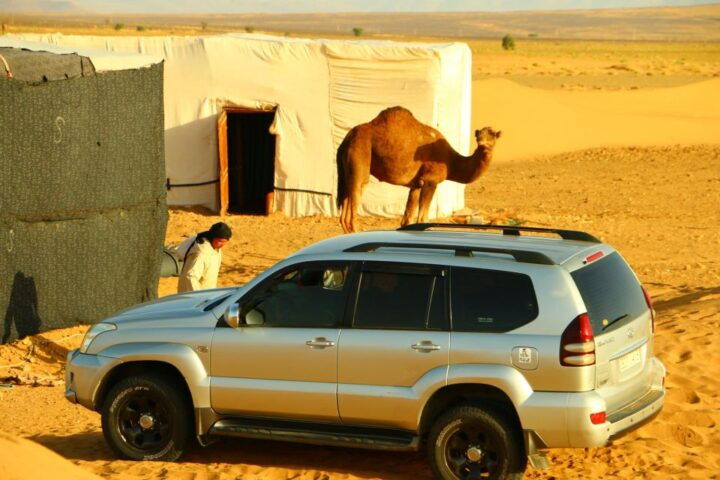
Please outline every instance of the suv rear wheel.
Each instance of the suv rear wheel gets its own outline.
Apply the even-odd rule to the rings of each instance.
[[[470,405],[464,405],[452,409],[439,417],[431,428],[428,440],[429,459],[436,477],[445,480],[503,479],[514,480],[521,480],[525,467],[524,449],[516,434],[504,417],[482,408]]]
[[[119,456],[134,460],[153,460],[174,461],[181,456],[190,436],[191,428],[191,421],[186,401],[175,383],[169,382],[158,375],[151,374],[125,378],[113,386],[105,399],[102,410],[102,427],[105,438],[109,445]]]

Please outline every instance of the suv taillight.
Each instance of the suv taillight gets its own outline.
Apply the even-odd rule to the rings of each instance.
[[[652,301],[650,296],[644,286],[641,286],[646,302],[647,305],[651,312],[652,332],[653,333],[654,333],[655,327],[655,311],[652,305]]]
[[[594,336],[589,316],[586,312],[575,318],[568,326],[563,333],[561,338],[560,353],[560,363],[564,366],[587,366],[595,364],[595,347]]]

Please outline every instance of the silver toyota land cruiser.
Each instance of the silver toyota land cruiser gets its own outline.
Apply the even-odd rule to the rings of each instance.
[[[598,447],[658,414],[663,405],[665,368],[653,353],[654,312],[649,297],[617,250],[586,233],[577,231],[489,225],[415,224],[400,229],[345,235],[318,242],[286,258],[244,286],[179,294],[130,308],[93,326],[67,359],[66,398],[101,413],[104,436],[115,453],[129,459],[177,460],[195,436],[204,446],[217,436],[250,437],[389,450],[415,450],[425,446],[435,475],[440,479],[521,478],[528,462],[540,467],[546,447]]]

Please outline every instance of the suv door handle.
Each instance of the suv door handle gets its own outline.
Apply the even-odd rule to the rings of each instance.
[[[312,348],[323,348],[335,346],[335,342],[330,341],[323,337],[318,337],[311,340],[304,342]]]
[[[436,345],[430,341],[422,341],[420,342],[412,345],[411,348],[415,350],[422,351],[431,351],[440,350],[440,345]]]

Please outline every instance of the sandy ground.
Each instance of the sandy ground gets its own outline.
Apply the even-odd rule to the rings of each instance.
[[[29,478],[45,478],[51,471],[53,480],[99,480],[99,477],[72,464],[56,453],[32,441],[11,436],[0,432],[0,450],[3,454],[0,464],[0,477],[4,480],[25,480]]]
[[[720,354],[717,350],[720,309],[720,145],[701,145],[718,141],[718,82],[713,81],[665,91],[610,92],[541,92],[501,81],[476,82],[474,120],[501,128],[506,134],[498,145],[497,158],[484,177],[467,189],[467,206],[488,221],[516,220],[531,225],[587,229],[623,252],[653,296],[658,317],[654,349],[668,368],[668,397],[662,414],[653,422],[606,448],[549,451],[553,466],[547,471],[528,470],[527,479],[644,478],[715,479],[720,471],[720,430]],[[256,441],[226,440],[204,449],[197,447],[177,463],[116,461],[102,438],[99,415],[63,400],[62,361],[67,350],[78,346],[84,326],[37,335],[0,348],[0,381],[14,386],[0,389],[0,431],[40,443],[91,473],[117,480],[148,478],[207,479],[374,479],[403,480],[431,478],[422,454],[396,454]],[[232,216],[225,218],[236,234],[226,248],[220,285],[241,284],[299,247],[341,233],[336,219],[317,217],[291,219],[278,214],[270,216]],[[198,209],[171,209],[166,243],[175,243],[219,219]],[[395,219],[362,218],[363,228],[394,228],[399,221]],[[175,279],[161,280],[160,295],[174,293]],[[26,455],[32,443],[16,446]],[[0,464],[6,465],[7,450],[2,450]],[[493,86],[492,95],[482,95]]]

